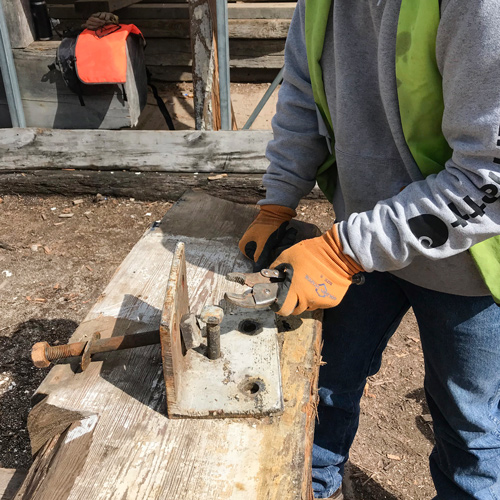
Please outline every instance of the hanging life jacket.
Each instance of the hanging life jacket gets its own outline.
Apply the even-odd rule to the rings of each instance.
[[[144,54],[145,41],[139,29],[133,25],[107,25],[95,31],[85,30],[71,34],[62,39],[57,51],[55,66],[61,73],[63,79],[68,88],[78,96],[81,105],[85,106],[84,97],[89,85],[121,85],[123,100],[127,100],[125,85],[127,81],[127,71],[132,70],[139,100],[140,110],[144,108],[147,102],[147,78]]]
[[[84,95],[88,85],[121,85],[123,100],[127,100],[125,85],[127,81],[127,71],[132,70],[139,100],[139,106],[142,111],[147,103],[147,85],[151,87],[159,108],[170,130],[174,130],[174,124],[168,111],[156,88],[151,82],[151,74],[145,66],[145,60],[144,51],[146,43],[141,31],[134,24],[110,24],[96,30],[90,30],[86,29],[69,35],[62,39],[58,49],[55,64],[68,88],[78,96],[81,105],[85,106]]]
[[[402,0],[398,24],[398,35],[396,41],[396,54],[405,54],[406,57],[395,57],[396,77],[399,83],[397,87],[400,115],[405,141],[419,169],[424,177],[437,173],[445,168],[445,163],[452,157],[452,151],[443,134],[441,127],[444,109],[444,101],[442,89],[442,78],[436,62],[436,40],[440,17],[440,0]],[[333,0],[306,0],[305,21],[305,33],[307,57],[312,89],[317,109],[323,120],[330,143],[331,154],[318,169],[316,179],[320,188],[328,199],[332,202],[336,180],[336,166],[332,120],[328,107],[321,65],[321,60],[329,15]],[[472,246],[469,250],[487,287],[496,303],[500,306],[500,236],[496,236]],[[398,50],[398,44],[405,42],[405,38],[399,34],[412,32],[411,52]]]

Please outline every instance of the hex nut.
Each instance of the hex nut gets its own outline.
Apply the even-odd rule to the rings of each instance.
[[[33,345],[31,354],[32,360],[35,366],[39,368],[45,368],[50,366],[50,362],[47,358],[46,354],[46,350],[50,345],[46,342],[39,342]]]

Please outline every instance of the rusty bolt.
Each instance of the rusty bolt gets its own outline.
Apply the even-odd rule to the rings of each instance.
[[[207,355],[209,359],[214,360],[220,358],[220,324],[222,321],[224,314],[222,308],[215,306],[205,307],[200,316],[200,320],[206,324],[207,340]]]
[[[32,352],[31,354],[34,365],[39,368],[45,368],[50,365],[50,361],[46,355],[46,350],[51,346],[46,342],[39,342],[34,344],[32,348]]]
[[[52,361],[81,355],[87,342],[80,342],[57,346],[51,346],[46,342],[39,342],[33,345],[31,354],[34,365],[40,368],[45,368],[49,366]]]

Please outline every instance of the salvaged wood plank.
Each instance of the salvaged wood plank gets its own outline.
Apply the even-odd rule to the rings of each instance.
[[[18,48],[24,48],[28,46],[34,41],[35,33],[30,7],[30,0],[20,0],[16,1],[8,0],[0,0],[2,2],[5,18],[9,33],[10,42],[13,49]]]
[[[265,3],[234,3],[228,5],[228,19],[291,19],[297,2],[267,2]],[[159,4],[145,3],[143,4],[139,3],[120,10],[116,13],[120,18],[127,19],[134,19],[140,26],[140,20],[147,19],[190,19],[188,2],[184,3],[165,3]],[[68,19],[76,19],[81,20],[85,17],[78,13],[72,4],[49,3],[50,15],[55,18]]]
[[[26,477],[27,471],[20,470],[14,469],[10,469],[0,468],[0,500],[13,500],[21,485]]]
[[[228,26],[229,39],[285,39],[287,35],[290,23],[290,19],[229,19]],[[144,19],[140,21],[133,18],[123,18],[119,21],[125,24],[136,24],[146,38],[146,39],[155,38],[178,38],[189,39],[190,35],[189,19]],[[61,24],[61,29],[74,28],[82,23],[78,20],[63,20]]]
[[[66,170],[37,170],[21,171],[13,173],[0,173],[0,192],[7,194],[30,194],[34,195],[51,194],[60,194],[64,196],[75,195],[93,195],[97,193],[112,196],[134,197],[139,200],[165,200],[176,201],[186,189],[197,189],[221,198],[239,203],[255,203],[265,197],[265,190],[262,184],[262,174],[230,174],[226,177],[213,181],[209,180],[207,175],[179,174],[170,174],[159,172],[147,172],[139,173],[132,171],[106,171],[80,170],[76,171]],[[311,199],[322,199],[323,195],[319,189],[315,188],[306,198]]]
[[[234,39],[230,42],[230,69],[243,68],[276,68],[280,69],[284,63],[284,54],[285,40],[255,40],[250,43],[244,40]],[[153,38],[148,41],[148,45],[145,53],[146,63],[153,72],[160,66],[192,66],[192,57],[191,46],[189,40],[182,39]]]
[[[54,63],[59,42],[35,42],[25,49],[17,49],[13,51],[27,126],[40,127],[101,129],[117,129],[133,126],[137,123],[142,107],[144,107],[147,96],[138,94],[138,87],[144,94],[146,74],[135,74],[128,57],[127,74],[127,81],[124,86],[128,100],[124,100],[122,85],[90,85],[84,87],[84,98],[85,106],[82,106],[77,95],[66,86],[59,71],[48,67]],[[4,119],[0,118],[0,126],[7,126],[6,117],[8,117],[6,97],[2,87],[0,91],[0,114]],[[126,50],[136,50],[135,44],[141,43],[129,37]]]
[[[203,132],[199,131],[140,131],[134,130],[120,131],[88,130],[84,131],[74,130],[28,129],[4,129],[0,136],[0,170],[4,171],[54,169],[106,170],[110,171],[133,169],[138,171],[191,172],[249,173],[264,172],[268,165],[265,155],[265,149],[268,142],[272,137],[272,131]]]
[[[138,2],[140,0],[74,0],[74,7],[76,12],[85,16],[89,16],[96,12],[113,12],[117,10],[125,8]]]
[[[282,344],[281,359],[285,407],[283,415],[261,419],[169,420],[165,412],[165,397],[159,345],[95,356],[86,372],[74,373],[75,362],[54,366],[36,393],[47,412],[56,407],[87,416],[72,423],[67,430],[54,429],[52,438],[46,433],[46,442],[41,448],[17,499],[51,500],[55,498],[104,499],[116,498],[182,500],[188,498],[202,498],[206,500],[308,500],[312,498],[310,486],[310,456],[316,399],[316,378],[320,361],[320,313],[308,313],[299,318],[294,317],[278,323]],[[243,259],[237,248],[238,239],[255,213],[252,207],[242,207],[201,194],[187,193],[167,214],[161,223],[148,230],[118,269],[110,283],[73,336],[72,341],[84,339],[98,328],[103,338],[124,333],[118,322],[128,322],[136,332],[159,325],[169,266],[176,243],[181,240],[186,244],[187,278],[191,311],[198,312],[207,304],[217,303],[228,288],[235,287],[223,278],[228,271],[249,270],[249,263]]]
[[[193,97],[195,126],[196,130],[220,130],[220,107],[214,85],[217,87],[218,77],[218,69],[216,47],[215,27],[211,10],[212,6],[208,0],[191,0],[189,4],[190,32],[192,64]]]

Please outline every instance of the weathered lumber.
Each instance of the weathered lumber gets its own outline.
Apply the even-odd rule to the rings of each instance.
[[[75,413],[75,421],[66,429],[45,427],[44,438],[28,476],[16,499],[29,498],[33,500],[109,498],[183,500],[191,497],[209,500],[304,500],[312,498],[310,487],[310,459],[316,399],[316,381],[320,358],[320,315],[308,313],[300,318],[290,318],[278,324],[282,342],[281,358],[285,407],[283,416],[261,419],[169,420],[165,412],[165,396],[159,347],[153,346],[101,355],[82,373],[74,373],[74,363],[61,364],[54,367],[37,391],[38,405],[43,405],[46,423],[56,407]],[[198,313],[205,304],[217,303],[226,289],[233,287],[223,277],[228,271],[249,269],[249,264],[239,254],[236,242],[255,213],[252,207],[241,207],[200,194],[188,193],[172,208],[160,224],[148,230],[118,269],[110,283],[73,336],[72,341],[82,340],[98,329],[103,337],[138,332],[159,324],[168,271],[176,242],[180,240],[186,243],[187,273],[191,310]],[[31,414],[28,423],[33,441],[42,429],[35,426]]]
[[[215,30],[216,26],[213,22],[213,15],[211,11],[213,7],[208,0],[190,0],[189,5],[190,32],[192,64],[193,97],[195,126],[196,130],[220,130],[220,105],[215,87],[218,81],[218,71]]]
[[[35,32],[30,7],[30,0],[19,0],[15,1],[9,0],[0,0],[2,2],[5,18],[7,24],[11,46],[13,49],[18,48],[24,48],[30,45],[34,40]]]
[[[93,85],[85,86],[84,93],[85,106],[82,106],[77,95],[66,86],[59,71],[48,67],[54,63],[59,41],[35,42],[25,49],[17,49],[13,51],[27,126],[40,127],[101,129],[116,129],[132,126],[136,124],[145,100],[143,96],[139,96],[136,81],[147,75],[136,75],[128,58],[127,81],[124,86],[128,100],[124,100],[122,85]],[[9,127],[6,97],[1,85],[0,92],[0,127]],[[130,37],[127,43],[127,50],[134,50],[137,41]]]
[[[236,3],[228,5],[228,19],[291,19],[296,6],[295,2],[268,2],[264,3]],[[147,19],[190,19],[188,2],[183,3],[169,3],[155,4],[147,3],[143,4],[139,3],[120,10],[117,14],[124,19],[131,19],[136,20],[136,24],[140,24],[140,20]],[[76,19],[81,20],[85,17],[77,12],[73,4],[60,4],[56,2],[50,2],[49,7],[51,16],[55,18],[68,19]]]
[[[290,19],[229,19],[228,26],[229,39],[282,39],[286,38],[290,23]],[[189,19],[144,19],[139,22],[133,18],[121,18],[119,21],[125,24],[136,24],[147,39],[154,38],[178,38],[189,39],[190,35]],[[61,29],[79,26],[80,21],[72,20],[62,20]]]
[[[116,170],[132,169],[138,171],[157,171],[182,173],[209,172],[232,173],[253,173],[264,172],[269,163],[265,157],[265,148],[272,135],[272,131],[226,131],[222,132],[182,131],[165,131],[59,130],[26,128],[28,129],[4,129],[0,135],[0,170],[4,171],[53,169]]]
[[[231,82],[236,83],[238,82],[247,83],[251,82],[256,83],[268,83],[273,81],[278,74],[282,66],[281,64],[280,68],[252,67],[242,67],[240,68],[231,66]],[[183,81],[187,82],[192,81],[191,66],[152,66],[150,69],[152,73],[154,81],[167,82],[174,82]]]
[[[74,0],[74,7],[76,12],[85,16],[89,16],[96,12],[113,12],[120,9],[127,7],[134,4],[140,0]]]
[[[10,469],[0,468],[0,499],[3,500],[13,500],[13,499],[20,487],[26,476],[26,471],[19,470],[15,469]]]
[[[230,68],[276,68],[280,69],[284,63],[284,54],[285,40],[255,40],[250,43],[244,40],[233,39],[230,43]],[[153,38],[148,41],[148,45],[145,53],[146,63],[154,72],[155,67],[164,66],[190,66],[192,63],[192,57],[191,48],[189,40],[182,39]]]
[[[105,171],[83,170],[72,171],[64,170],[36,170],[22,171],[12,173],[0,173],[0,193],[7,194],[30,194],[34,195],[53,194],[59,194],[64,196],[77,195],[92,195],[98,193],[111,196],[133,197],[139,200],[165,200],[176,201],[186,189],[197,189],[221,198],[239,203],[255,203],[265,197],[265,190],[262,184],[262,174],[231,174],[227,177],[212,181],[208,180],[208,175],[169,174],[162,172],[144,172],[139,175],[132,171],[119,171],[113,172]],[[311,199],[319,199],[324,197],[319,189],[315,188],[306,198]]]

